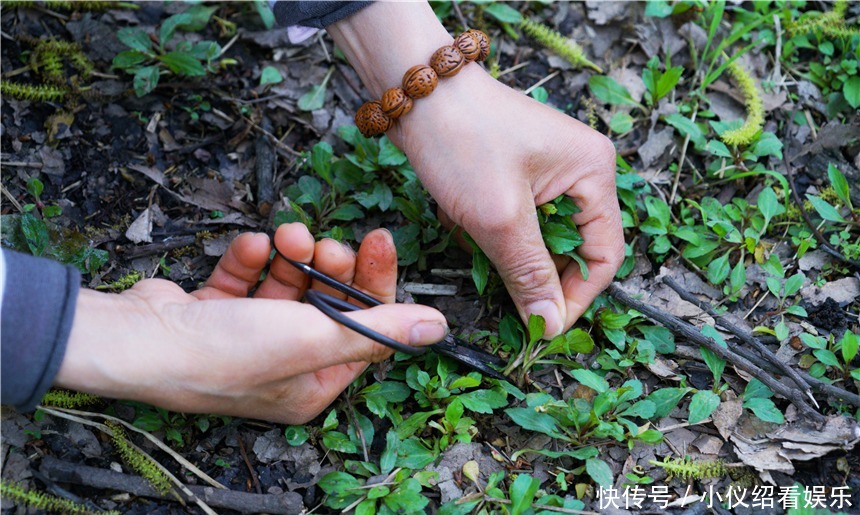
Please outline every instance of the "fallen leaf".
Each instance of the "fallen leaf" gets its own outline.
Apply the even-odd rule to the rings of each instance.
[[[144,242],[148,243],[152,242],[151,234],[153,222],[153,214],[151,208],[147,208],[134,220],[125,233],[126,238],[137,244]]]
[[[715,426],[725,441],[729,441],[735,427],[742,413],[742,403],[738,398],[733,398],[722,401],[715,411],[710,415]]]
[[[845,277],[834,281],[829,281],[820,287],[810,284],[801,289],[801,294],[803,298],[808,304],[815,305],[822,304],[828,297],[840,305],[845,305],[851,302],[860,295],[860,280],[854,277]]]

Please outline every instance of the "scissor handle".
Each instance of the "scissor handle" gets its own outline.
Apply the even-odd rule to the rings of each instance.
[[[308,289],[305,293],[305,299],[312,305],[334,320],[352,330],[377,342],[397,351],[412,355],[420,355],[427,351],[427,347],[415,347],[404,344],[385,335],[367,327],[344,315],[342,311],[354,311],[364,309],[355,305],[322,292]]]

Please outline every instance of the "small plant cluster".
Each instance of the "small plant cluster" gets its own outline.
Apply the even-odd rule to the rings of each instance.
[[[427,195],[403,153],[385,136],[378,138],[367,138],[361,135],[355,126],[342,126],[337,133],[353,149],[341,157],[335,157],[332,147],[324,142],[317,143],[303,161],[308,173],[286,189],[285,196],[289,201],[290,210],[276,213],[275,225],[287,222],[302,221],[313,233],[341,240],[355,240],[351,227],[343,228],[336,224],[358,220],[374,213],[398,213],[405,221],[391,232],[397,247],[399,264],[405,266],[421,261],[428,254],[442,251],[447,247],[448,237],[444,235],[427,199]]]
[[[836,0],[833,4],[832,10],[824,13],[813,12],[802,19],[790,24],[788,30],[791,35],[804,34],[810,32],[820,32],[829,38],[836,39],[850,39],[851,37],[860,35],[860,30],[856,27],[848,27],[845,20],[848,4],[848,0]]]
[[[170,480],[164,473],[159,466],[152,458],[144,454],[129,442],[125,431],[121,425],[115,422],[108,421],[106,424],[111,430],[112,441],[116,450],[127,464],[150,483],[154,489],[164,495],[172,489],[172,484]]]
[[[68,391],[69,390],[53,389],[46,393],[44,397],[41,399],[40,404],[44,406],[55,407],[70,409],[74,409],[87,406],[101,402],[101,399],[97,396],[85,393]]]
[[[126,2],[91,0],[42,0],[38,1],[30,0],[3,0],[3,6],[7,5],[14,8],[30,8],[40,6],[53,10],[74,11],[88,11],[95,12],[120,8],[139,9],[138,5]]]
[[[122,52],[115,57],[112,66],[133,75],[133,85],[136,96],[141,97],[151,92],[158,84],[162,73],[172,73],[180,76],[199,77],[215,71],[219,68],[215,62],[221,55],[221,47],[217,42],[204,40],[193,44],[186,40],[179,42],[172,51],[168,47],[178,30],[191,31],[201,31],[208,23],[217,6],[207,6],[200,4],[192,7],[181,13],[175,14],[163,21],[159,29],[157,46],[153,43],[148,34],[141,29],[132,27],[122,29],[116,34],[120,41],[131,49]],[[229,64],[226,60],[220,64]]]
[[[0,495],[5,498],[11,501],[28,507],[32,509],[46,512],[65,513],[93,513],[94,511],[83,505],[45,493],[26,489],[20,485],[4,481],[0,481]],[[114,511],[104,512],[103,510],[98,513],[118,514],[120,512]]]

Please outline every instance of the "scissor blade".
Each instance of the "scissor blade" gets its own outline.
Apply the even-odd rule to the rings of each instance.
[[[461,341],[450,335],[441,342],[430,346],[432,350],[440,354],[447,356],[468,366],[480,372],[485,375],[501,380],[508,380],[508,378],[490,366],[490,363],[500,366],[504,364],[504,360],[496,356],[471,345]]]

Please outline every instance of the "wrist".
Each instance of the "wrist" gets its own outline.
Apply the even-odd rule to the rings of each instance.
[[[330,25],[327,30],[361,78],[365,86],[375,98],[380,98],[386,89],[400,85],[404,73],[415,64],[426,64],[431,56],[439,47],[453,44],[453,38],[437,19],[431,7],[425,2],[376,2],[352,16]]]

